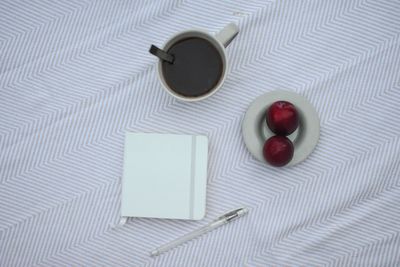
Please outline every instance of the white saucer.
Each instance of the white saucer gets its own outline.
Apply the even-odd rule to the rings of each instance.
[[[297,109],[300,121],[299,128],[287,137],[293,142],[294,148],[294,154],[292,160],[285,166],[292,166],[306,159],[314,149],[318,143],[320,131],[319,117],[315,109],[307,99],[295,93],[287,91],[273,91],[260,96],[253,101],[246,112],[242,125],[242,134],[246,145],[251,154],[257,159],[262,162],[266,162],[263,156],[263,147],[265,140],[276,134],[271,132],[266,123],[265,118],[266,111],[269,106],[276,101],[281,100],[287,101],[293,104]]]

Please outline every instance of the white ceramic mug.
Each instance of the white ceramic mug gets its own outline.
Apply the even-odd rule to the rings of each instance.
[[[228,62],[225,49],[238,33],[239,31],[238,27],[234,23],[230,23],[214,36],[204,31],[200,30],[190,30],[181,32],[175,35],[168,40],[165,44],[163,48],[164,51],[168,51],[174,44],[183,39],[193,37],[202,38],[208,41],[215,46],[215,47],[220,54],[221,55],[223,68],[221,77],[218,83],[210,91],[203,95],[195,97],[190,97],[184,96],[179,94],[169,87],[167,83],[163,74],[162,67],[162,63],[161,59],[158,63],[158,69],[157,67],[158,76],[165,90],[170,94],[176,98],[180,100],[187,101],[191,102],[198,101],[205,99],[216,93],[220,89],[226,78],[228,66]]]

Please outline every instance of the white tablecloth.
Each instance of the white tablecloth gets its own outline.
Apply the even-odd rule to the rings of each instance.
[[[0,5],[0,266],[268,266],[273,265],[394,266],[400,263],[400,1],[320,1],[316,0],[292,1],[23,1],[4,0]],[[125,131],[171,133],[206,134],[210,141],[207,217],[199,222],[132,218],[123,228],[112,228],[118,220],[124,136]],[[245,148],[241,135],[241,121],[249,103],[259,95],[278,89],[293,91],[307,97],[319,113],[321,121],[321,138],[316,150],[305,162],[291,168],[272,168],[255,160]],[[238,23],[241,32],[227,50],[231,65],[226,83],[214,97],[199,103],[179,103],[161,89],[155,70],[156,59],[147,52],[151,44],[162,45],[169,36],[183,29],[202,28],[214,33],[230,22]],[[153,248],[205,224],[227,210],[246,205],[251,209],[249,215],[157,258],[150,258],[148,254]]]

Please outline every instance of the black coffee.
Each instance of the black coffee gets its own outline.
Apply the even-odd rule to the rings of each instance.
[[[205,94],[214,88],[221,78],[223,70],[223,62],[220,54],[214,45],[205,39],[193,37],[181,40],[173,45],[166,53],[170,54],[174,56],[174,61],[172,64],[164,61],[162,64],[162,68],[163,74],[167,83],[172,90],[181,95],[189,97],[197,97]]]

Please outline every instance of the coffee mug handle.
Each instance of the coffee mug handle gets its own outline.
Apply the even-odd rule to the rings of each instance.
[[[224,47],[227,47],[230,43],[236,36],[239,32],[239,29],[237,25],[233,23],[231,23],[226,26],[219,32],[217,33],[215,37],[218,41],[222,43]]]

